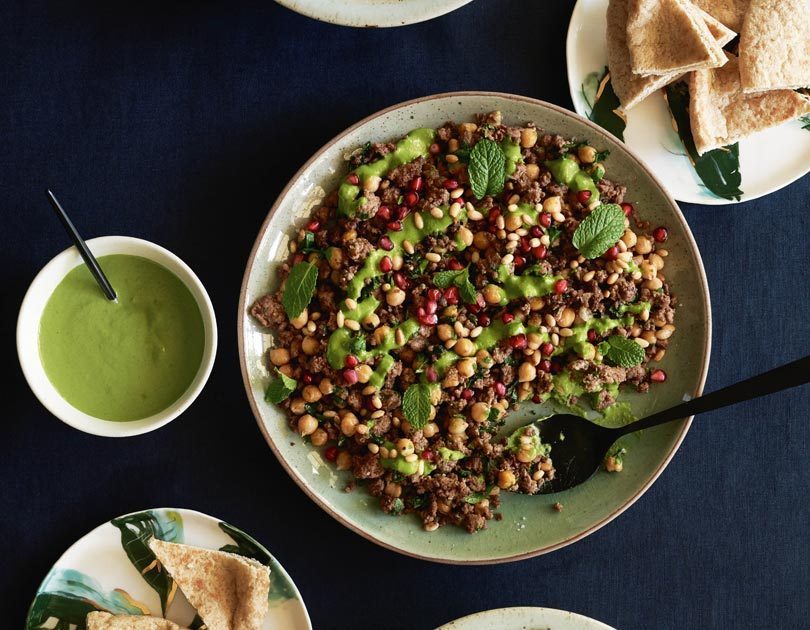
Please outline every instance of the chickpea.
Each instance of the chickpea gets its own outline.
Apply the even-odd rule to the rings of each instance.
[[[485,301],[488,304],[500,304],[504,297],[503,290],[498,286],[493,284],[489,284],[484,288],[482,293]]]
[[[437,327],[437,334],[440,340],[444,341],[448,341],[454,337],[454,333],[453,329],[450,325],[446,324],[439,324]]]
[[[526,164],[526,175],[530,181],[534,181],[538,179],[540,174],[540,169],[538,164]]]
[[[594,360],[596,353],[596,349],[594,345],[588,342],[584,342],[578,345],[578,353],[583,359],[588,360]]]
[[[299,315],[292,319],[290,321],[294,328],[301,330],[307,323],[308,319],[308,309],[304,308],[302,312]]]
[[[556,319],[558,327],[565,328],[571,326],[576,318],[576,314],[574,310],[568,307],[565,307]]]
[[[536,128],[523,128],[520,133],[520,146],[523,148],[529,148],[533,147],[537,143],[538,135]]]
[[[348,451],[342,451],[338,453],[336,460],[336,468],[342,471],[351,469],[352,457]]]
[[[326,431],[321,428],[317,428],[310,436],[310,440],[312,445],[317,447],[322,446],[328,441],[328,435]]]
[[[648,237],[644,235],[639,235],[637,239],[635,246],[635,250],[637,254],[646,255],[652,251],[652,242]]]
[[[397,498],[401,496],[402,490],[401,485],[393,481],[387,483],[384,490],[385,494],[394,498]]]
[[[398,288],[394,287],[386,294],[386,301],[388,305],[393,306],[398,306],[402,304],[405,300],[406,296],[405,292]]]
[[[471,358],[465,358],[460,361],[457,365],[458,372],[461,376],[465,378],[469,378],[473,376],[475,372],[475,360]]]
[[[372,330],[376,328],[380,323],[380,318],[376,313],[372,313],[363,319],[361,323],[363,327],[367,330]]]
[[[520,449],[517,454],[516,457],[517,460],[522,463],[528,463],[532,462],[534,458],[531,450]]]
[[[298,432],[303,436],[312,435],[318,427],[318,421],[311,415],[307,414],[299,417],[297,424]]]
[[[453,347],[453,350],[459,355],[463,357],[469,357],[475,354],[476,350],[474,343],[468,339],[462,338],[457,341]]]
[[[547,198],[543,202],[543,210],[548,213],[553,215],[561,212],[562,207],[561,198],[558,196],[552,196]]]
[[[645,280],[649,280],[657,276],[657,269],[654,265],[647,261],[643,261],[640,266],[640,269],[642,276]]]
[[[332,394],[334,390],[334,386],[330,378],[323,378],[319,384],[318,387],[322,395],[327,395]]]
[[[430,388],[430,401],[432,405],[436,405],[440,402],[442,394],[439,388]]]
[[[605,460],[605,467],[606,471],[611,472],[621,472],[623,469],[623,462],[619,459],[613,456],[608,456]]]
[[[363,180],[363,190],[369,192],[376,192],[379,188],[381,181],[381,177],[375,175],[371,175]]]
[[[469,134],[473,134],[477,129],[477,125],[474,123],[464,122],[466,123],[460,123],[458,127],[461,135]]]
[[[292,365],[291,364],[287,364],[278,368],[279,372],[283,373],[284,375],[289,377],[294,378],[294,370]]]
[[[515,212],[507,215],[505,219],[505,229],[509,231],[514,231],[522,226],[522,216],[519,212]]]
[[[516,478],[513,472],[508,470],[506,471],[499,471],[498,476],[498,486],[502,489],[508,489],[516,484]]]
[[[328,251],[327,256],[328,262],[331,268],[335,270],[339,269],[341,267],[343,260],[343,253],[341,249],[337,247],[331,247]]]
[[[375,329],[372,335],[372,341],[373,345],[379,345],[383,343],[386,338],[387,338],[391,331],[390,326],[384,325]]]
[[[290,408],[291,412],[297,415],[302,415],[305,411],[305,401],[301,398],[294,398],[290,404]]]
[[[628,249],[632,249],[636,245],[637,241],[637,235],[631,229],[627,229],[621,239],[624,242]]]
[[[531,363],[527,362],[524,362],[519,366],[518,377],[519,382],[523,383],[527,383],[532,381],[536,379],[537,374],[535,366]]]
[[[489,352],[485,349],[482,349],[477,352],[475,357],[478,364],[485,368],[491,367],[495,363],[491,356]]]
[[[442,381],[442,386],[446,389],[457,387],[460,383],[458,372],[457,370],[450,370],[447,374]]]
[[[318,402],[322,398],[322,394],[318,386],[314,385],[308,385],[303,388],[302,395],[305,402],[310,403]]]
[[[479,231],[474,234],[473,240],[473,244],[477,249],[481,250],[485,250],[489,245],[490,240],[490,236],[488,232]]]
[[[470,413],[472,419],[477,422],[482,422],[486,421],[489,415],[490,411],[490,407],[486,403],[482,402],[477,402],[472,405]]]
[[[472,245],[474,241],[474,237],[472,231],[463,226],[458,229],[457,235],[464,245],[468,247]]]
[[[415,452],[414,444],[411,439],[405,438],[400,438],[395,444],[397,449],[402,456],[407,456]]]
[[[544,299],[541,297],[532,297],[529,301],[531,311],[535,311],[540,310],[544,307],[545,303]]]
[[[301,345],[303,352],[307,355],[311,356],[315,355],[319,352],[320,348],[320,344],[317,339],[311,336],[306,336],[303,340]]]
[[[439,432],[439,428],[437,424],[433,422],[429,422],[428,424],[423,427],[422,432],[424,437],[429,439],[435,436]]]
[[[341,432],[348,437],[354,436],[357,426],[359,422],[355,414],[351,412],[347,412],[341,420],[340,424]]]
[[[290,355],[289,351],[285,348],[275,348],[270,350],[269,355],[270,361],[276,366],[280,366],[288,364],[290,360]]]
[[[580,161],[585,164],[589,164],[595,162],[597,152],[592,146],[584,145],[579,147],[577,155]]]
[[[644,287],[654,291],[662,288],[663,284],[662,280],[657,277],[644,281],[643,285]]]
[[[650,262],[657,270],[661,270],[664,266],[664,262],[663,258],[656,253],[651,253],[649,257]]]
[[[456,416],[451,419],[448,424],[448,432],[452,435],[463,435],[468,427],[469,425],[464,418],[460,416]]]
[[[355,368],[358,378],[358,382],[363,383],[367,383],[370,379],[373,373],[373,371],[371,367],[365,364],[361,364]]]

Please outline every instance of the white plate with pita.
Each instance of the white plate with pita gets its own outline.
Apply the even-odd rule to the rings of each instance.
[[[263,630],[312,630],[308,614],[299,592],[288,574],[263,546],[239,529],[205,514],[185,509],[161,508],[124,515],[101,525],[72,545],[57,562],[40,585],[27,617],[26,630],[69,627],[84,630],[87,614],[98,609],[118,615],[149,615],[166,618],[186,628],[200,629],[203,623],[167,574],[158,570],[156,559],[146,544],[152,537],[208,549],[226,551],[257,560],[270,569],[269,610],[264,620]]]
[[[708,190],[697,175],[672,122],[663,92],[659,89],[629,111],[624,137],[625,143],[637,153],[660,179],[671,194],[679,201],[710,205],[737,203],[736,199],[721,198]],[[802,120],[794,120],[743,139],[738,143],[742,194],[739,201],[748,201],[781,189],[810,172],[810,129],[804,129]],[[588,95],[608,64],[605,29],[608,0],[578,0],[572,15],[567,36],[567,69],[570,93],[577,113],[587,117],[592,113]]]
[[[615,630],[609,626],[603,623],[575,613],[555,609],[534,607],[515,607],[491,610],[478,613],[458,619],[442,626],[438,630]]]
[[[293,0],[277,0],[279,4],[299,13],[318,20],[334,24],[356,27],[370,28],[375,27],[396,27],[426,21],[450,12],[466,4],[472,0]]]

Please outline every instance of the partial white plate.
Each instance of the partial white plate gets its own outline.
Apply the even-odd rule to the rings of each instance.
[[[438,630],[614,630],[610,626],[575,613],[555,609],[531,607],[515,607],[498,609],[477,613],[451,622],[442,626]]]
[[[472,0],[276,0],[280,4],[299,13],[318,20],[334,24],[356,27],[396,27],[426,21],[450,12],[466,4]]]
[[[124,544],[145,563],[154,558],[143,543],[153,535],[161,539],[212,549],[239,547],[239,553],[251,556],[270,567],[271,585],[269,596],[269,612],[264,621],[263,630],[311,630],[311,624],[301,596],[288,574],[263,546],[239,529],[203,513],[185,509],[161,508],[124,515],[101,525],[72,545],[55,564],[41,584],[29,611],[25,628],[29,630],[60,627],[84,630],[86,613],[98,609],[120,614],[161,616],[161,595],[145,580],[155,578],[152,567],[136,567],[128,557]],[[190,626],[196,614],[178,589],[165,617],[187,627],[198,627],[199,623]]]
[[[695,172],[673,127],[663,95],[660,91],[630,110],[624,135],[626,144],[640,155],[647,165],[662,181],[672,196],[680,201],[710,205],[730,204],[738,202],[718,197],[706,189]],[[780,189],[810,172],[810,132],[802,129],[802,124],[797,120],[746,138],[739,142],[742,201],[752,200]],[[575,110],[586,118],[591,109],[583,96],[582,87],[590,73],[602,73],[607,64],[605,27],[608,0],[578,0],[572,15],[567,36],[567,67],[569,87]]]

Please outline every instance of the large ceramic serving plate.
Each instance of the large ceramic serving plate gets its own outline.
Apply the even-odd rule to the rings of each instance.
[[[737,202],[716,196],[704,186],[698,177],[673,126],[662,91],[658,91],[629,111],[624,140],[659,177],[668,191],[679,201],[715,205]],[[751,136],[739,142],[742,201],[748,201],[783,188],[810,171],[810,131],[803,129],[800,121],[796,120]],[[567,68],[570,94],[577,112],[587,117],[590,113],[591,107],[586,97],[588,84],[593,82],[594,76],[601,76],[607,64],[606,38],[605,31],[608,0],[579,0],[573,12],[569,26],[567,42]]]
[[[264,391],[269,379],[265,358],[273,336],[250,318],[247,311],[254,300],[276,287],[276,266],[287,257],[289,236],[347,173],[345,156],[367,141],[395,140],[417,127],[438,127],[446,121],[468,121],[478,113],[500,110],[506,123],[520,124],[531,121],[545,129],[588,140],[598,148],[612,151],[607,163],[608,177],[626,184],[638,215],[669,229],[667,276],[682,305],[676,317],[678,329],[663,364],[671,378],[646,396],[628,393],[625,397],[638,415],[673,405],[702,390],[708,362],[710,334],[710,314],[707,284],[698,251],[682,214],[655,177],[627,147],[595,125],[559,107],[528,98],[503,94],[466,92],[432,96],[401,104],[369,117],[330,141],[302,167],[278,198],[262,227],[247,265],[239,306],[238,335],[242,370],[248,397],[262,433],[289,474],[314,501],[346,526],[385,547],[430,560],[459,563],[488,563],[519,559],[549,551],[580,539],[618,516],[644,492],[667,465],[688,429],[688,421],[659,427],[629,441],[630,456],[621,475],[602,473],[577,489],[556,496],[503,496],[502,522],[491,521],[487,530],[471,535],[457,528],[445,527],[431,533],[424,532],[416,516],[387,517],[362,487],[351,493],[342,491],[347,480],[289,429],[281,410],[264,401]],[[509,418],[513,424],[527,417],[519,411]],[[565,504],[561,514],[551,509],[556,500]]]
[[[555,609],[532,607],[516,607],[491,610],[478,613],[458,619],[442,626],[436,630],[614,630],[610,626],[575,613]]]
[[[104,610],[117,614],[162,616],[162,602],[170,601],[166,617],[185,627],[200,628],[202,624],[179,590],[171,598],[168,584],[155,569],[154,556],[146,545],[150,537],[212,549],[222,549],[251,557],[270,567],[269,612],[264,621],[263,630],[306,630],[311,628],[307,612],[298,590],[283,568],[261,544],[237,528],[205,514],[185,509],[162,508],[124,515],[101,525],[72,545],[56,563],[40,585],[27,617],[26,630],[49,628],[84,629],[86,614],[94,610]]]
[[[356,27],[395,27],[425,21],[448,13],[466,4],[472,0],[276,0],[283,6],[312,18],[334,24]]]

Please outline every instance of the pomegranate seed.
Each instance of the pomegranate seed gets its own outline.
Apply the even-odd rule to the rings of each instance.
[[[626,202],[621,204],[621,207],[626,217],[630,217],[632,214],[634,209],[632,204]]]
[[[393,276],[394,282],[398,288],[404,291],[410,287],[410,283],[403,273],[399,272],[395,272]]]
[[[542,354],[546,356],[551,356],[554,351],[554,346],[551,342],[547,342],[542,344],[540,349]]]
[[[478,324],[482,326],[483,327],[488,326],[491,322],[491,320],[489,316],[485,314],[481,314],[477,319],[478,320]]]
[[[444,291],[444,297],[448,304],[454,305],[458,303],[459,299],[459,289],[453,285]]]
[[[448,190],[454,190],[458,188],[459,184],[457,180],[453,179],[446,179],[443,183],[443,187]]]
[[[353,173],[352,173],[347,176],[347,182],[352,185],[358,185],[359,183],[359,178],[357,174]]]
[[[435,457],[434,453],[430,450],[425,449],[421,454],[421,458],[426,460],[433,461],[434,457]]]
[[[458,260],[454,258],[448,262],[448,268],[452,270],[459,270],[463,269],[464,265]]]
[[[461,395],[463,399],[468,400],[473,399],[471,398],[475,395],[472,389],[466,388],[462,391]]]
[[[427,316],[427,312],[424,306],[420,306],[416,308],[417,316],[417,317],[421,319]]]
[[[336,446],[332,446],[327,448],[324,452],[324,457],[329,461],[334,462],[336,459],[338,454],[338,450]]]
[[[426,377],[429,382],[434,382],[438,381],[438,376],[437,372],[433,366],[429,366],[426,370]]]
[[[389,207],[385,206],[380,206],[377,212],[376,217],[378,217],[382,220],[386,221],[390,220],[391,216],[391,212]]]
[[[402,225],[400,221],[392,221],[387,224],[388,231],[392,231],[397,232],[402,230]]]
[[[494,384],[494,388],[496,395],[502,397],[506,395],[506,387],[503,382],[499,381],[498,381]]]
[[[530,231],[531,236],[537,238],[541,238],[543,235],[543,231],[537,226],[533,226]]]
[[[296,253],[293,259],[294,264],[301,263],[304,259],[304,255],[301,253]]]
[[[532,402],[536,404],[540,404],[542,402],[542,398],[539,394],[535,394],[532,398]]]
[[[481,307],[476,304],[469,304],[467,307],[470,312],[474,313],[478,313],[481,309]]]
[[[387,273],[392,270],[392,261],[390,257],[384,256],[380,261],[379,265],[381,272]]]
[[[496,208],[492,208],[489,212],[487,216],[487,217],[490,222],[494,222],[498,219],[497,218],[501,216],[501,212],[500,209]]]
[[[619,251],[618,246],[612,246],[604,253],[603,257],[607,260],[614,260],[618,257]]]
[[[525,260],[522,256],[518,255],[515,255],[513,260],[514,264],[516,267],[520,267],[524,265],[525,264]]]
[[[551,372],[552,368],[552,366],[551,361],[547,360],[541,360],[539,364],[538,363],[538,368],[542,371],[547,372]]]
[[[514,315],[510,313],[507,312],[502,314],[501,318],[504,324],[508,324],[514,321]]]
[[[311,232],[315,232],[319,229],[320,225],[319,221],[315,220],[312,220],[307,224],[306,229]]]
[[[576,197],[579,203],[584,204],[590,200],[591,196],[591,191],[587,190],[582,190],[577,193]]]
[[[509,341],[511,347],[515,349],[520,350],[527,348],[527,339],[525,334],[517,334],[519,335],[512,336]]]
[[[541,213],[539,219],[540,225],[546,228],[550,227],[552,220],[551,214],[545,213]]]
[[[476,304],[480,310],[486,307],[486,303],[481,293],[476,293]]]
[[[592,330],[588,330],[587,334],[587,338],[590,343],[595,343],[597,340],[597,335],[596,331]]]
[[[532,249],[529,239],[525,237],[521,237],[519,243],[519,247],[522,252],[527,253]]]
[[[423,180],[421,176],[417,176],[409,182],[409,190],[416,192],[422,189],[423,184]]]
[[[438,318],[436,314],[427,314],[422,317],[417,317],[418,321],[422,324],[428,326],[432,326],[438,324]]]
[[[650,375],[650,379],[655,382],[665,382],[667,378],[667,375],[665,371],[661,369],[655,369]]]
[[[545,259],[547,255],[547,249],[545,245],[540,245],[532,249],[534,256],[539,259]]]
[[[665,242],[668,238],[668,230],[664,227],[659,227],[654,230],[653,235],[655,241],[661,243]]]
[[[426,313],[431,315],[436,313],[438,305],[436,301],[429,300],[425,302],[425,309]]]
[[[306,372],[305,371],[302,375],[302,380],[304,384],[311,384],[313,381],[313,377],[310,373]]]
[[[356,370],[352,368],[347,368],[342,371],[342,377],[345,382],[350,385],[356,384],[358,380],[358,376]]]
[[[410,213],[411,212],[410,208],[403,206],[398,208],[397,212],[397,216],[396,218],[401,221],[405,219]]]
[[[404,202],[406,206],[411,207],[415,206],[419,200],[419,196],[416,192],[410,191],[404,195]]]
[[[387,251],[391,251],[394,247],[394,245],[388,236],[382,236],[379,242],[381,248]]]
[[[564,293],[568,290],[568,285],[567,280],[562,279],[555,282],[554,287],[554,292],[559,295]]]
[[[428,290],[427,294],[428,300],[435,301],[433,302],[438,301],[441,296],[441,292],[437,289],[436,288],[432,288]]]
[[[357,366],[359,362],[356,356],[350,354],[345,357],[344,364],[346,368],[353,368]]]
[[[441,152],[441,148],[439,144],[435,143],[434,143],[429,147],[429,151],[432,155],[436,155]]]

